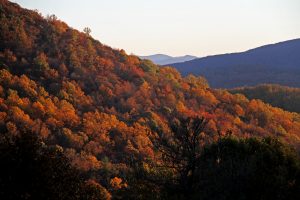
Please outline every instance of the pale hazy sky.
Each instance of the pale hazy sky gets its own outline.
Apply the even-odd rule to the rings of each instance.
[[[44,15],[53,14],[74,28],[81,30],[85,27],[90,27],[92,31],[92,36],[101,42],[115,48],[125,49],[128,54],[132,53],[140,55],[145,55],[159,53],[163,53],[175,56],[188,54],[200,56],[241,51],[266,44],[292,39],[300,38],[300,0],[78,0],[12,0],[22,6],[31,9],[36,9]]]

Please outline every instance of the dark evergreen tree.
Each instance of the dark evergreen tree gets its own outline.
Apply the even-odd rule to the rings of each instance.
[[[277,139],[267,138],[260,140],[253,138],[243,140],[239,140],[231,138],[224,138],[216,143],[212,144],[205,148],[201,157],[195,173],[197,178],[194,192],[193,199],[214,200],[225,200],[230,199],[251,200],[256,199],[267,200],[271,199],[275,200],[300,199],[300,162],[298,154],[294,150],[278,141]]]

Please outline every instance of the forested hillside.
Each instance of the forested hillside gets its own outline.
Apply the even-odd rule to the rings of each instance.
[[[230,90],[231,92],[235,94],[239,93],[245,95],[247,98],[252,99],[259,99],[265,102],[270,104],[275,107],[278,107],[291,112],[295,112],[300,113],[300,88],[295,88],[284,86],[279,85],[263,84],[265,85],[260,85],[252,87],[246,87],[238,88]]]
[[[204,118],[206,123],[201,132],[198,145],[203,146],[228,135],[239,138],[274,136],[300,150],[300,115],[275,108],[258,100],[248,100],[245,96],[238,94],[234,95],[225,90],[211,89],[204,78],[192,76],[183,77],[175,69],[168,67],[161,68],[149,61],[142,60],[135,56],[127,55],[124,50],[113,49],[100,43],[89,35],[89,31],[81,32],[72,28],[52,15],[44,18],[37,12],[23,9],[16,4],[4,0],[0,1],[0,132],[15,136],[25,132],[36,133],[46,145],[59,147],[75,167],[85,173],[87,177],[101,184],[117,198],[121,198],[121,191],[125,188],[140,191],[149,191],[144,194],[156,194],[160,187],[147,184],[145,179],[134,186],[134,182],[130,175],[139,169],[137,177],[143,176],[145,172],[154,175],[174,176],[174,169],[157,172],[151,166],[165,166],[163,157],[159,147],[161,141],[173,141],[174,130],[170,127],[175,124],[181,124],[183,118]]]

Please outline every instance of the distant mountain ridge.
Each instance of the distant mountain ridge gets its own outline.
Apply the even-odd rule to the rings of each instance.
[[[155,55],[143,56],[138,56],[142,59],[147,59],[152,61],[153,63],[161,65],[165,65],[173,63],[178,63],[192,60],[197,58],[199,57],[189,55],[174,57],[168,55],[162,54],[153,54]]]
[[[249,50],[244,52],[218,55],[205,57],[181,63],[175,63],[170,65],[174,67],[183,75],[191,74],[204,76],[212,87],[219,88],[229,88],[247,86],[251,86],[259,84],[268,83],[282,84],[287,86],[300,87],[300,39],[296,39],[273,44],[267,45]]]

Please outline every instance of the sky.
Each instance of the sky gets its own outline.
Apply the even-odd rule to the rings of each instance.
[[[28,9],[36,9],[45,16],[49,14],[55,14],[60,20],[64,21],[70,26],[82,31],[84,27],[88,27],[92,30],[91,35],[101,42],[114,48],[123,49],[129,54],[146,55],[161,53],[174,56],[187,55],[203,56],[244,51],[255,47],[287,40],[291,39],[300,38],[300,0],[83,0],[11,0]]]

